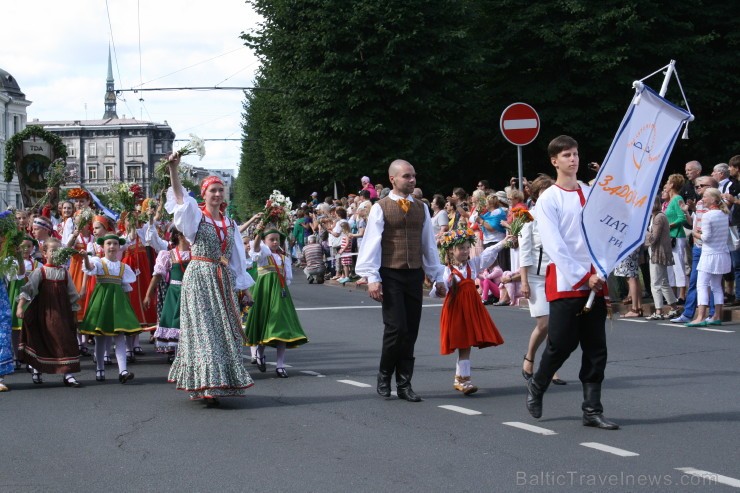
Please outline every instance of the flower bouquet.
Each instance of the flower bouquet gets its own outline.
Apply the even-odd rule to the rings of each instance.
[[[158,194],[161,190],[165,190],[171,186],[168,166],[169,160],[164,156],[158,163],[154,170],[152,189],[155,194]],[[202,160],[206,153],[204,140],[194,134],[189,134],[190,140],[186,145],[179,149],[176,153],[179,157],[195,154]],[[183,178],[181,169],[181,178]]]
[[[25,233],[19,229],[15,216],[12,210],[7,210],[0,213],[0,276],[4,277],[15,272],[16,267],[14,262],[18,254],[18,247],[25,237]]]
[[[77,213],[75,218],[77,231],[81,231],[87,225],[91,223],[95,215],[95,213],[91,208],[87,207],[82,209]]]
[[[534,219],[530,212],[525,208],[516,207],[512,209],[512,214],[513,218],[510,224],[510,234],[516,238],[521,235],[521,232],[525,224],[533,221]],[[508,242],[507,246],[510,248],[515,248],[515,242]]]
[[[290,230],[290,212],[292,208],[292,203],[289,197],[285,197],[279,190],[274,190],[267,200],[263,212],[262,225],[270,223],[275,225],[278,230],[285,234]]]
[[[119,184],[112,186],[108,195],[110,199],[110,207],[118,212],[127,212],[132,213],[136,212],[136,208],[138,201],[142,200],[144,196],[141,186],[137,184],[119,183]]]
[[[65,265],[73,256],[79,253],[75,248],[64,247],[55,251],[52,257],[52,264],[59,266]]]

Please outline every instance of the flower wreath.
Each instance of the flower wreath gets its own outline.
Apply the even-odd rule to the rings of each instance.
[[[440,245],[443,250],[448,250],[455,246],[468,243],[472,246],[476,243],[477,237],[474,231],[469,228],[464,229],[455,229],[447,232],[440,238]]]

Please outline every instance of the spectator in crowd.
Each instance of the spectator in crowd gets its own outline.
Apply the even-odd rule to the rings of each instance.
[[[685,324],[692,321],[696,312],[697,294],[697,277],[698,273],[697,268],[702,252],[702,240],[701,231],[703,215],[708,211],[704,203],[701,199],[705,190],[709,188],[716,188],[717,184],[716,180],[710,176],[700,176],[694,179],[696,194],[699,199],[695,206],[694,211],[690,217],[692,228],[692,236],[694,241],[694,245],[692,249],[692,263],[690,272],[689,283],[683,313],[679,316],[670,320],[673,323],[680,323]],[[709,315],[714,316],[714,301],[713,297],[709,297]],[[684,212],[689,210],[688,204],[684,204]]]
[[[369,177],[365,176],[361,177],[362,190],[366,190],[368,191],[370,195],[370,199],[377,199],[378,197],[378,193],[375,187],[371,183]]]
[[[738,230],[740,226],[740,190],[733,193],[724,193],[723,198],[730,207],[730,220],[731,232],[733,236],[733,244],[730,251],[732,260],[733,269],[732,273],[734,278],[734,301],[725,304],[728,306],[735,306],[740,305],[740,249],[734,247],[740,237]],[[740,155],[736,155],[731,158],[728,163],[729,172],[734,186],[738,189],[740,189]]]
[[[310,203],[315,207],[316,206],[319,204],[318,195],[318,193],[316,192],[312,192],[311,197]]]
[[[702,167],[699,161],[693,160],[686,163],[685,168],[686,181],[680,189],[680,194],[683,200],[689,207],[689,211],[693,212],[695,204],[698,199],[698,195],[695,190],[694,185],[695,185],[694,180],[701,175]]]
[[[685,203],[681,191],[684,185],[683,177],[679,174],[672,174],[668,178],[664,188],[668,195],[669,201],[665,211],[666,217],[669,223],[672,248],[672,253],[674,260],[673,269],[669,269],[669,282],[671,286],[677,289],[677,295],[679,299],[679,304],[683,303],[686,297],[686,279],[684,267],[685,263],[685,254],[687,242],[686,236],[684,230],[684,226],[687,222],[687,217],[684,205]]]
[[[489,182],[486,180],[479,180],[476,189],[478,190],[482,190],[485,194],[486,196],[491,194],[493,191],[491,190]]]
[[[324,252],[315,235],[311,235],[307,237],[307,242],[304,248],[303,253],[306,264],[304,272],[310,285],[314,283],[320,284],[324,283],[325,264],[324,263]]]
[[[500,241],[505,237],[506,231],[505,227],[501,224],[506,218],[507,211],[502,205],[498,195],[492,194],[486,197],[487,204],[486,211],[478,216],[477,221],[483,234],[483,247],[486,248]],[[499,259],[506,253],[502,251],[499,255]]]
[[[724,295],[722,287],[722,275],[730,271],[731,267],[731,260],[728,247],[729,227],[728,215],[729,211],[721,196],[720,190],[709,186],[703,193],[702,200],[707,210],[702,218],[701,229],[702,250],[697,267],[697,308],[694,319],[685,326],[690,327],[697,327],[722,324],[722,310],[724,302]],[[710,295],[712,293],[715,307],[714,315],[707,319]]]
[[[676,297],[668,281],[668,269],[674,262],[671,246],[670,228],[666,216],[662,211],[661,199],[656,195],[653,206],[652,215],[644,244],[649,248],[650,258],[649,266],[650,270],[651,288],[654,304],[654,313],[646,319],[653,320],[660,320],[673,318],[679,315]],[[670,311],[663,314],[664,298],[670,307]]]
[[[417,187],[416,189],[415,187],[412,193],[413,197],[418,200],[423,200],[423,193],[422,189]]]

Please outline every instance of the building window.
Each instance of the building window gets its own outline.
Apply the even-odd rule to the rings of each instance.
[[[135,147],[137,157],[142,155],[142,146],[141,142],[135,142]]]
[[[92,157],[96,157],[97,155],[97,148],[96,143],[92,142],[93,143],[89,143],[88,148],[88,156]]]
[[[111,143],[106,143],[106,156],[113,156],[113,144]]]
[[[76,150],[73,144],[67,144],[67,149],[68,157],[75,157],[76,155]]]
[[[127,154],[130,156],[142,156],[141,149],[142,151],[141,142],[128,142],[127,145]]]
[[[142,174],[142,168],[139,166],[129,166],[127,172],[128,170],[128,181],[137,181],[141,180]]]
[[[87,170],[87,180],[91,182],[96,181],[97,181],[97,167],[88,167]]]
[[[105,177],[106,181],[110,181],[114,180],[115,176],[114,175],[114,167],[112,166],[106,166],[105,169]]]
[[[162,143],[155,143],[155,154],[163,154],[163,147]]]
[[[134,151],[133,142],[127,142],[127,155],[131,156],[134,155]]]

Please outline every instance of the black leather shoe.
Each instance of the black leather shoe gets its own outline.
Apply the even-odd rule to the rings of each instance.
[[[276,373],[279,378],[288,378],[288,374],[285,368],[276,368]]]
[[[134,374],[128,371],[125,371],[119,374],[119,382],[123,384],[127,383],[129,381],[134,379]]]
[[[218,407],[220,406],[220,402],[218,398],[205,398],[205,403],[207,408],[213,408]]]
[[[408,388],[398,389],[397,388],[397,392],[399,399],[406,400],[410,402],[421,402],[423,399],[416,394],[409,386]]]
[[[600,429],[611,430],[618,430],[620,426],[615,423],[610,421],[603,416],[603,414],[596,414],[592,415],[584,414],[583,417],[583,426],[595,427]]]
[[[528,411],[532,417],[539,419],[542,415],[542,408],[543,392],[533,387],[534,383],[534,379],[529,379],[526,384],[528,392],[526,402],[526,406]]]
[[[266,372],[266,366],[265,357],[263,356],[257,358],[257,367],[259,371],[263,373]]]
[[[81,384],[72,376],[67,376],[69,377],[64,377],[63,381],[65,386],[70,387],[77,388],[81,387]]]
[[[384,397],[390,397],[391,393],[391,375],[385,376],[383,372],[379,372],[377,378],[377,387],[376,389],[378,394]]]

